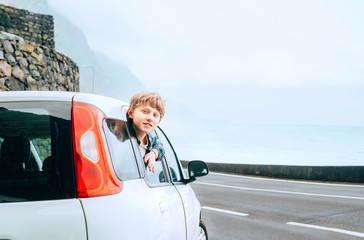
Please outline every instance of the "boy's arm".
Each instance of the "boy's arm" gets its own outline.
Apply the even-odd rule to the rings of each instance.
[[[150,137],[151,143],[150,150],[154,152],[156,156],[156,161],[157,161],[161,160],[164,156],[165,155],[165,151],[162,142],[157,137],[156,135],[151,135]]]
[[[150,139],[151,144],[149,148],[149,152],[145,154],[144,158],[144,162],[148,164],[147,165],[150,171],[155,172],[155,162],[161,160],[165,154],[165,150],[164,150],[162,142],[155,136],[148,135],[149,141]]]

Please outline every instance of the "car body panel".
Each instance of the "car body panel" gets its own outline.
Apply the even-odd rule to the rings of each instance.
[[[74,240],[80,240],[87,239],[85,222],[81,204],[79,200],[75,199],[69,200],[38,201],[30,202],[8,203],[0,203],[0,239],[16,239],[39,240],[54,239],[61,240],[65,239]]]
[[[185,233],[183,208],[181,200],[177,192],[172,185],[163,187],[151,188],[147,185],[143,179],[124,181],[123,189],[121,193],[114,195],[102,197],[81,199],[84,209],[86,217],[90,240],[103,239],[116,239],[121,236],[125,239],[186,239]]]
[[[189,184],[176,184],[175,186],[179,193],[182,199],[184,206],[186,222],[187,234],[187,239],[197,239],[198,233],[198,228],[200,217],[201,206],[192,188]]]

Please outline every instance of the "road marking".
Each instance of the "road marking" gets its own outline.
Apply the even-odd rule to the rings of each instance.
[[[305,224],[293,222],[289,222],[286,224],[292,225],[304,227],[317,229],[329,231],[341,233],[345,234],[359,237],[364,238],[364,233],[357,232],[351,231],[335,228],[324,227],[315,225]]]
[[[241,216],[246,217],[244,216],[249,216],[249,214],[243,213],[227,210],[215,208],[204,206],[201,208],[204,209],[218,212],[234,215]]]
[[[263,189],[251,188],[234,186],[218,184],[209,183],[201,182],[196,182],[193,184],[198,184],[205,185],[221,187],[236,189],[243,190],[257,191],[266,192],[280,193],[291,194],[299,195],[316,196],[321,197],[340,198],[347,199],[364,200],[364,197],[355,197],[351,196],[333,195],[319,194],[311,193],[297,192],[289,191],[283,191],[279,190]]]
[[[340,186],[351,187],[364,188],[364,185],[345,184],[331,183],[310,182],[309,182],[298,180],[296,181],[292,180],[274,179],[270,178],[258,177],[254,177],[244,176],[240,175],[228,174],[213,172],[209,172],[209,175],[218,175],[223,176],[240,178],[249,179],[260,180],[267,181],[286,182],[290,183],[309,184],[316,185],[335,186]]]

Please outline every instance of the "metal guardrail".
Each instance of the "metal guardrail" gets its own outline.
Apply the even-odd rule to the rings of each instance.
[[[319,181],[336,182],[359,183],[364,183],[364,166],[302,166],[280,165],[262,165],[240,164],[216,163],[207,163],[210,171],[245,175],[260,176],[285,179],[308,180]],[[181,161],[183,166],[186,167],[189,161]]]

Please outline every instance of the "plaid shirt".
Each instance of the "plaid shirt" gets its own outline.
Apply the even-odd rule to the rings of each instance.
[[[148,144],[147,148],[146,153],[148,153],[153,149],[157,150],[158,154],[158,158],[155,160],[157,161],[161,160],[165,154],[165,150],[164,150],[162,142],[157,137],[155,133],[149,133],[148,135],[147,133],[148,140]]]

